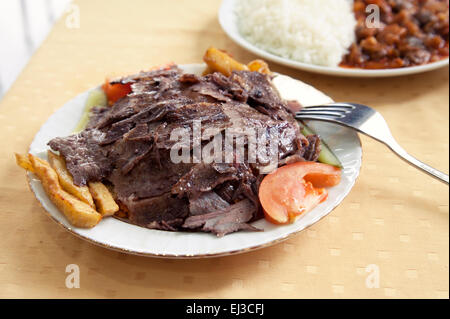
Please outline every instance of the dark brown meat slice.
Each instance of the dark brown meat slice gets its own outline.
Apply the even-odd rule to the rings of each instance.
[[[218,186],[226,182],[237,181],[233,185],[232,194],[225,195],[225,200],[230,203],[247,198],[251,200],[257,208],[259,204],[258,197],[252,186],[257,180],[249,166],[245,163],[237,163],[233,164],[223,163],[206,164],[202,163],[195,166],[184,176],[180,180],[172,189],[172,193],[181,196],[187,195],[191,201],[196,200],[202,196],[206,192],[208,193]]]
[[[239,101],[237,102],[247,103],[256,108],[262,108],[264,114],[269,115],[275,119],[285,119],[285,105],[272,85],[267,75],[258,72],[240,71],[233,73],[231,77],[227,77],[218,72],[205,76],[203,80],[192,86],[191,90],[211,97],[219,101],[224,102]]]
[[[155,102],[175,97],[179,92],[179,83],[178,78],[171,78],[161,77],[159,78],[154,78],[150,80],[138,82],[131,85],[132,92],[129,96],[143,97],[149,102]]]
[[[292,120],[292,116],[289,114],[284,102],[281,98],[276,90],[273,86],[268,77],[268,75],[257,72],[241,71],[234,71],[230,78],[233,81],[237,83],[241,86],[248,96],[247,103],[262,113],[267,115],[276,120]]]
[[[125,175],[129,173],[135,166],[149,154],[152,149],[154,145],[150,143],[146,142],[137,141],[137,142],[132,144],[136,144],[134,148],[133,154],[128,158],[127,157],[127,162],[122,166],[121,167],[121,173]]]
[[[262,113],[268,115],[275,120],[286,119],[288,118],[286,106],[285,102],[281,100],[280,96],[276,90],[272,85],[267,75],[258,72],[242,71],[235,71],[229,78],[217,72],[209,75],[205,76],[203,81],[194,85],[191,89],[202,94],[207,95],[221,102],[227,102],[236,101],[246,103],[255,108]]]
[[[91,109],[88,124],[87,122],[86,128],[89,129],[95,128],[105,117],[110,110],[110,108],[106,107],[95,107]]]
[[[229,206],[229,203],[224,200],[216,193],[212,191],[208,191],[210,192],[205,192],[201,194],[198,198],[192,199],[189,202],[189,206],[190,216],[206,214],[212,212],[225,209]]]
[[[193,124],[194,120],[200,122],[202,126],[202,133],[206,130],[217,134],[227,127],[231,125],[227,116],[223,111],[220,105],[202,102],[193,104],[183,104],[187,101],[182,100],[170,100],[162,101],[144,108],[139,112],[126,119],[124,119],[111,125],[110,129],[106,133],[105,137],[101,144],[107,145],[120,139],[136,125],[146,123],[163,122],[156,132],[159,136],[156,140],[157,147],[169,149],[174,145],[176,141],[171,141],[170,137],[173,131],[178,128],[183,128],[190,129],[193,133]]]
[[[205,232],[211,232],[220,237],[232,232],[235,232],[241,230],[247,230],[258,231],[258,229],[246,223],[253,217],[256,212],[256,208],[250,200],[245,199],[224,209],[206,214],[191,216],[185,220],[182,226],[183,228],[194,229],[198,229]]]
[[[60,137],[52,139],[48,144],[54,151],[59,151],[66,161],[67,168],[72,175],[75,184],[79,186],[84,186],[89,181],[99,181],[108,176],[113,167],[113,163],[112,159],[108,157],[108,148],[102,148],[99,144],[105,135],[101,131],[94,129],[89,129],[83,131],[78,134],[60,138]]]
[[[137,124],[134,128],[124,135],[124,140],[135,141],[150,141],[152,138],[150,131],[149,133],[149,128],[148,124],[144,123],[140,123],[142,124]]]
[[[116,122],[131,116],[137,112],[130,101],[130,97],[126,96],[117,101],[97,124],[96,127],[100,129],[109,125]]]
[[[109,112],[105,114],[104,118],[98,123],[97,128],[102,129],[120,122],[126,122],[126,123],[140,120],[140,122],[144,122],[147,118],[152,117],[156,118],[158,112],[168,107],[174,107],[174,104],[184,104],[186,99],[171,99],[159,102],[155,102],[149,98],[146,94],[139,94],[137,95],[129,95],[116,102],[111,108]]]
[[[221,73],[215,72],[215,73],[205,76],[204,81],[193,88],[195,90],[203,94],[208,95],[220,101],[228,101],[233,100],[245,103],[248,98],[248,94],[240,84],[230,78],[225,76]]]
[[[290,154],[291,154],[300,149],[302,143],[306,138],[301,134],[299,130],[298,125],[294,125],[290,122],[282,122],[273,127],[270,128],[269,133],[274,134],[271,132],[277,132],[276,136],[279,140],[278,146],[279,158],[281,159]]]
[[[156,121],[160,121],[167,115],[171,112],[184,105],[185,101],[177,99],[161,101],[156,103],[151,104],[141,108],[141,110],[137,113],[127,119],[130,122],[137,124],[146,123],[150,123]]]
[[[306,137],[309,143],[304,152],[303,157],[306,161],[317,161],[318,158],[321,150],[321,143],[320,139],[318,135],[310,135]]]
[[[309,161],[317,161],[320,154],[321,148],[321,141],[318,135],[309,135],[306,139],[307,143],[303,144],[302,148],[298,151],[286,157],[280,161],[279,166],[286,165],[298,162]]]
[[[101,143],[102,145],[106,145],[114,142],[120,139],[134,127],[137,125],[145,123],[149,123],[161,120],[165,115],[174,110],[181,105],[182,105],[183,101],[175,100],[169,100],[153,104],[142,108],[138,113],[134,114],[127,118],[121,120],[112,124],[106,132],[105,136]]]
[[[129,143],[122,145],[120,151],[117,145],[117,153],[113,156],[120,159],[117,160],[117,167],[108,178],[114,186],[117,197],[121,200],[123,200],[129,197],[140,198],[155,197],[170,192],[172,187],[192,168],[193,164],[188,164],[182,163],[176,164],[171,161],[168,153],[157,153],[151,152],[146,156],[144,160],[140,160],[128,173],[120,169],[129,162],[129,158],[133,157],[133,147],[127,147]]]
[[[248,198],[254,203],[255,207],[259,207],[259,202],[257,193],[253,192],[252,185],[256,182],[257,178],[248,164],[244,162],[245,163],[238,163],[233,165],[237,168],[238,183],[235,184],[236,186],[232,199],[234,201],[240,200],[244,198]]]
[[[99,128],[101,128],[123,119],[128,118],[133,115],[150,106],[156,107],[155,103],[162,101],[171,102],[166,100],[180,100],[181,105],[191,101],[181,94],[182,85],[178,80],[182,73],[175,65],[167,69],[160,69],[148,72],[144,72],[124,78],[112,81],[110,83],[132,83],[132,93],[116,102],[113,106],[108,116],[100,123]]]
[[[215,188],[215,192],[222,198],[230,204],[235,203],[234,199],[236,198],[235,193],[238,187],[239,183],[235,181],[228,181],[224,183],[223,183]]]
[[[164,124],[159,127],[156,132],[157,137],[156,142],[157,147],[161,149],[170,149],[177,143],[180,148],[191,148],[201,144],[202,140],[208,140],[232,125],[227,115],[224,111],[221,105],[203,102],[200,103],[190,104],[182,106],[171,112],[164,118]],[[175,139],[171,138],[172,134],[178,131],[183,137],[187,137],[186,134],[188,134],[190,144],[186,145]],[[200,125],[198,135],[194,133],[194,120]]]
[[[253,130],[268,128],[266,127],[275,125],[279,121],[273,120],[269,115],[263,114],[246,104],[232,101],[232,102],[222,104],[222,108],[225,114],[229,117],[233,127],[239,129],[246,128],[255,129]]]
[[[214,83],[202,81],[197,85],[192,86],[191,90],[201,95],[212,98],[215,100],[222,102],[228,102],[232,100],[230,96],[230,95],[223,91],[219,90],[217,86]]]
[[[188,214],[188,209],[187,200],[172,197],[169,192],[157,197],[138,199],[131,197],[121,201],[125,204],[129,211],[129,219],[131,223],[136,224],[143,227],[161,229],[174,230],[181,225]]]
[[[210,191],[218,185],[231,180],[238,180],[237,169],[230,166],[230,171],[222,173],[220,171],[222,165],[201,163],[196,165],[175,184],[172,188],[172,194],[177,194],[180,198],[186,195],[190,198],[197,198],[201,193]]]
[[[222,109],[221,105],[210,103],[203,102],[199,103],[191,104],[184,105],[174,110],[166,115],[164,119],[168,122],[172,123],[189,124],[195,120],[200,121],[204,124],[219,121],[227,122],[229,119]]]
[[[188,88],[200,80],[194,75],[190,74],[181,74],[179,69],[178,71],[172,71],[165,74],[156,75],[144,78],[134,82],[131,86],[132,90],[131,97],[141,97],[145,99],[148,104],[169,99],[174,99],[183,98],[191,101],[186,103],[201,102],[207,100],[194,93]]]
[[[254,205],[258,209],[260,205],[257,190],[256,190],[252,187],[254,184],[256,180],[256,178],[255,178],[251,180],[243,178],[240,182],[240,183],[234,195],[235,200],[236,199],[241,199],[239,200],[246,198],[250,200]]]
[[[111,84],[121,83],[123,84],[141,82],[151,81],[157,78],[162,77],[171,78],[180,76],[182,72],[176,65],[171,65],[167,67],[164,67],[149,71],[143,71],[139,73],[110,81]]]
[[[243,137],[246,146],[250,138],[253,143],[257,143],[256,153],[250,163],[256,163],[255,167],[258,168],[266,165],[270,162],[277,162],[278,160],[298,151],[302,148],[302,144],[308,143],[305,137],[301,134],[299,124],[295,121],[280,121],[274,120],[267,115],[262,114],[255,109],[245,104],[227,103],[222,105],[224,111],[230,119],[232,126],[227,130],[227,134],[234,136],[236,138]],[[279,144],[273,144],[276,140]]]
[[[125,134],[130,131],[133,127],[134,123],[131,122],[126,119],[115,123],[111,125],[111,126],[106,132],[103,137],[101,141],[99,141],[100,145],[107,145],[112,143],[122,138],[124,134]]]

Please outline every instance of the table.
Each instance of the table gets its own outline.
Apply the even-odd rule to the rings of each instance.
[[[46,297],[197,298],[312,298],[316,297],[335,298],[449,298],[449,188],[404,163],[382,145],[362,136],[363,164],[360,176],[352,192],[335,211],[312,227],[287,241],[268,248],[241,255],[199,260],[166,260],[127,255],[98,247],[73,236],[50,220],[28,189],[24,171],[15,166],[13,152],[26,152],[35,134],[50,115],[69,99],[103,81],[106,76],[125,74],[171,61],[182,63],[198,62],[208,46],[213,45],[231,52],[239,60],[247,62],[256,57],[237,46],[223,33],[216,18],[220,1],[137,1],[95,1],[79,0],[59,21],[0,104],[0,233],[0,297]],[[371,105],[384,115],[394,134],[405,148],[420,159],[447,173],[449,168],[449,68],[413,76],[382,79],[349,79],[310,74],[271,64],[272,69],[295,77],[313,85],[338,101],[349,101]],[[66,267],[75,263],[80,269],[80,288],[66,288]]]

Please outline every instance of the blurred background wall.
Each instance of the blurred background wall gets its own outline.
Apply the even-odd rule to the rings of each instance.
[[[71,0],[0,0],[0,100],[15,80],[32,55],[45,39],[55,22],[65,11]]]

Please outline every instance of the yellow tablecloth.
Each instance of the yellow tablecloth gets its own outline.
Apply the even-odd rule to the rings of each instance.
[[[256,57],[237,46],[222,31],[216,18],[220,1],[94,1],[80,0],[72,10],[59,21],[0,104],[0,285],[0,297],[173,297],[198,298],[221,297],[288,298],[319,297],[335,298],[348,297],[376,298],[449,297],[449,188],[404,163],[381,144],[362,136],[363,165],[360,177],[351,193],[335,211],[321,221],[292,239],[272,247],[241,255],[203,260],[165,260],[127,255],[95,246],[71,235],[48,218],[27,187],[24,171],[15,166],[13,152],[26,152],[33,137],[47,118],[65,102],[80,93],[102,82],[106,75],[125,74],[171,61],[182,63],[199,62],[207,46],[213,45],[233,53],[238,60],[249,61]],[[339,101],[353,101],[373,106],[385,116],[394,134],[405,148],[420,159],[445,172],[449,172],[449,91],[448,68],[413,76],[384,79],[348,79],[309,74],[272,64],[272,69],[295,77],[313,85]],[[81,276],[80,288],[66,289],[67,264],[78,264]],[[379,287],[367,285],[368,275],[376,275],[379,270]],[[79,8],[80,24],[76,29],[76,12]]]

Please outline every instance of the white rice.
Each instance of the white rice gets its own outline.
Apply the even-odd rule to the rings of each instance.
[[[338,66],[348,49],[355,40],[355,32],[356,22],[353,11],[353,1],[345,0],[237,0],[236,11],[239,31],[242,36],[259,48],[279,56],[305,63],[326,66]]]

